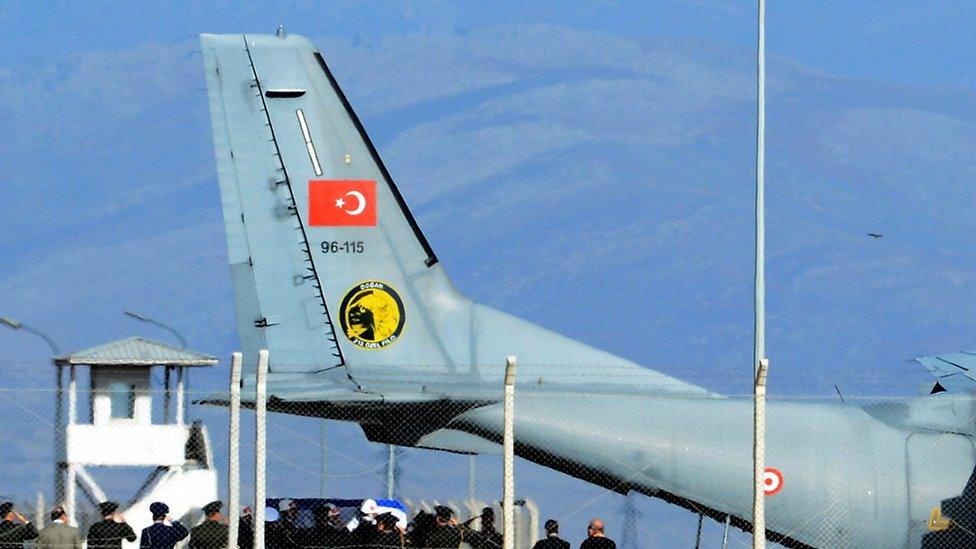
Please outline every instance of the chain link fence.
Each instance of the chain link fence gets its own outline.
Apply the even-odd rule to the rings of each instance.
[[[219,523],[240,522],[240,542],[247,545],[255,510],[265,510],[267,547],[396,546],[454,543],[439,529],[438,520],[471,547],[494,547],[502,516],[501,383],[493,400],[479,391],[474,402],[459,391],[450,399],[441,395],[398,404],[391,399],[322,403],[282,399],[272,369],[267,418],[266,500],[255,502],[256,462],[253,372],[245,373],[240,448],[242,515],[227,520],[227,506],[211,517]],[[595,393],[548,387],[520,376],[516,390],[516,547],[528,548],[545,537],[547,520],[558,523],[558,536],[577,546],[589,535],[590,519],[602,519],[606,535],[623,548],[750,546],[752,397],[666,394],[624,383]],[[970,547],[975,545],[974,408],[971,395],[944,394],[914,397],[857,397],[832,386],[821,396],[775,396],[775,382],[767,403],[766,518],[769,539],[785,546],[844,547]],[[94,391],[82,367],[77,378],[75,426],[68,424],[67,383],[59,391],[48,376],[11,375],[0,394],[6,412],[0,430],[7,454],[1,494],[38,527],[49,525],[53,505],[69,505],[82,535],[103,518],[98,503],[114,500],[137,536],[153,523],[150,502],[167,502],[170,517],[190,528],[206,523],[205,503],[227,499],[228,408],[211,404],[227,397],[227,366],[188,379],[183,422],[177,417],[175,385],[164,391],[164,377],[153,370],[150,390],[106,394]],[[748,376],[729,376],[712,385],[748,383]],[[99,398],[109,401],[109,415],[98,418]],[[29,368],[8,364],[9,373]]]

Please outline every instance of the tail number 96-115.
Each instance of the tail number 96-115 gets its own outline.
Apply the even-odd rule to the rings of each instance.
[[[365,250],[365,245],[363,241],[322,241],[320,245],[321,252],[325,254],[336,254],[340,253],[351,254],[362,254]]]

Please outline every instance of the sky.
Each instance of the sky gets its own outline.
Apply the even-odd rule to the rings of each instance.
[[[273,32],[278,24],[312,39],[325,55],[445,268],[467,296],[637,362],[729,395],[748,392],[752,346],[752,209],[755,160],[755,6],[747,2],[395,2],[143,3],[3,2],[0,25],[9,31],[0,46],[0,122],[8,135],[0,144],[0,219],[0,313],[47,333],[66,352],[139,333],[166,341],[170,334],[121,315],[128,308],[174,326],[197,349],[225,359],[237,346],[198,32]],[[930,379],[913,357],[976,347],[975,283],[971,236],[975,233],[976,101],[976,7],[966,2],[817,2],[771,3],[767,15],[767,339],[772,397],[911,397]],[[3,394],[25,419],[10,451],[22,465],[9,490],[31,493],[50,484],[38,464],[49,460],[50,398],[50,349],[31,335],[3,329],[0,333],[0,364],[7,372]],[[338,486],[350,492],[360,485],[342,483],[381,463],[383,448],[363,443],[356,429],[337,424],[329,435],[350,451],[331,457]],[[660,543],[684,543],[694,535],[694,515],[640,497],[639,512],[670,527],[644,533]],[[591,510],[618,513],[623,499],[524,466],[534,487],[563,486],[597,502],[592,507],[557,511],[581,523]],[[404,462],[404,487],[424,487],[426,453],[410,449]],[[284,466],[271,486],[297,492],[317,469]],[[277,418],[271,441],[285,447],[309,426],[308,420]],[[226,365],[194,377],[194,389],[202,393],[224,384]],[[219,425],[220,410],[193,409],[201,417]],[[451,463],[463,477],[467,462]]]

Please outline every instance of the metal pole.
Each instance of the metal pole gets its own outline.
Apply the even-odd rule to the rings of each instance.
[[[726,515],[725,519],[724,528],[723,540],[722,545],[722,549],[727,549],[728,545],[728,538],[730,526],[730,515]]]
[[[50,347],[55,358],[59,358],[61,354],[59,346],[48,336],[42,332],[30,326],[9,317],[0,317],[0,324],[14,330],[23,330],[33,334],[43,339]]]
[[[395,488],[395,447],[391,443],[388,447],[387,480],[387,499],[393,499]]]
[[[0,324],[13,330],[22,330],[33,334],[43,339],[50,348],[53,354],[52,360],[55,364],[57,377],[56,384],[57,389],[54,432],[55,436],[55,500],[60,502],[65,495],[64,491],[65,443],[66,439],[61,431],[64,427],[63,420],[62,367],[58,360],[61,354],[59,346],[48,336],[40,331],[9,317],[0,317]],[[43,517],[39,517],[38,525],[43,525]]]
[[[254,549],[264,549],[265,522],[266,442],[266,389],[268,366],[268,350],[261,349],[259,355],[256,379],[255,420],[256,427],[255,432],[255,481],[254,522]]]
[[[182,334],[172,327],[156,320],[135,312],[129,311],[124,311],[125,315],[143,322],[155,325],[168,331],[174,335],[179,341],[182,348],[186,349],[187,345],[186,341]]]
[[[61,364],[56,362],[56,396],[55,425],[54,429],[56,458],[55,462],[54,495],[54,500],[56,504],[61,503],[65,497],[64,488],[64,470],[66,459],[66,437],[64,421],[63,367]]]
[[[514,494],[515,490],[514,475],[514,388],[516,365],[516,356],[507,356],[504,384],[504,405],[503,416],[504,420],[503,451],[504,460],[503,465],[503,549],[515,549],[515,515]]]
[[[327,420],[323,419],[320,423],[320,435],[321,457],[321,468],[320,491],[320,495],[323,499],[328,497],[327,458]]]
[[[703,520],[703,514],[699,514],[699,518],[697,528],[696,536],[695,549],[700,549],[701,545],[701,539]]]
[[[759,0],[759,25],[758,70],[757,145],[755,212],[755,315],[754,354],[754,374],[760,360],[765,357],[765,298],[764,265],[765,231],[764,220],[764,141],[765,119],[764,93],[765,81],[765,64],[764,60],[765,40],[764,26],[765,22],[765,0]]]
[[[76,509],[76,470],[74,465],[70,463],[66,456],[65,502],[69,525],[77,526],[75,513]],[[68,410],[68,429],[77,424],[77,374],[75,365],[71,364],[69,369]]]
[[[164,392],[163,415],[163,424],[169,423],[170,419],[170,409],[171,393],[170,389],[171,381],[171,366],[163,366],[164,370]]]
[[[468,472],[468,499],[472,501],[475,499],[476,469],[475,454],[469,455]]]
[[[230,393],[229,422],[229,456],[228,479],[228,547],[236,549],[239,535],[240,495],[240,417],[242,365],[242,353],[236,351],[232,354],[231,367],[231,373],[229,385]]]
[[[758,0],[757,89],[757,144],[755,222],[756,220],[755,292],[754,379],[755,383],[754,418],[753,509],[753,548],[763,549],[765,545],[765,525],[763,484],[765,441],[765,381],[768,364],[765,351],[765,298],[764,265],[765,232],[764,219],[764,143],[765,121],[765,0]]]

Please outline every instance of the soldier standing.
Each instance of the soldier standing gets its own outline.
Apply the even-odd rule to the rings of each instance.
[[[391,548],[402,549],[406,547],[412,547],[405,535],[400,529],[397,523],[397,518],[390,513],[385,513],[377,516],[377,536],[373,543],[373,547]]]
[[[227,547],[228,537],[228,526],[220,512],[222,505],[222,501],[216,501],[206,504],[202,509],[205,515],[205,519],[203,523],[191,529],[189,545],[190,549],[223,549]]]
[[[189,531],[177,521],[170,520],[171,524],[167,525],[169,509],[165,503],[155,502],[150,505],[150,511],[153,518],[154,524],[142,530],[140,545],[141,549],[173,549],[176,543],[184,539],[189,535]]]
[[[494,522],[495,517],[494,510],[490,507],[484,507],[480,516],[481,520],[481,530],[477,530],[469,529],[470,537],[468,542],[473,549],[501,549],[503,545],[503,536],[495,529]],[[480,517],[476,516],[464,524],[467,524]]]
[[[443,549],[448,548],[453,549],[457,549],[463,540],[462,532],[453,516],[453,512],[450,508],[443,506],[435,506],[435,512],[436,520],[434,528],[430,531],[426,539],[425,547]]]
[[[136,533],[125,521],[124,515],[117,512],[119,505],[109,500],[98,504],[103,520],[94,524],[89,528],[87,540],[88,549],[120,549],[123,539],[133,543],[137,538]]]
[[[0,525],[0,548],[7,549],[22,549],[24,541],[30,540],[38,537],[38,532],[28,519],[19,513],[15,511],[13,503],[8,501],[0,504],[0,517],[4,517]]]

